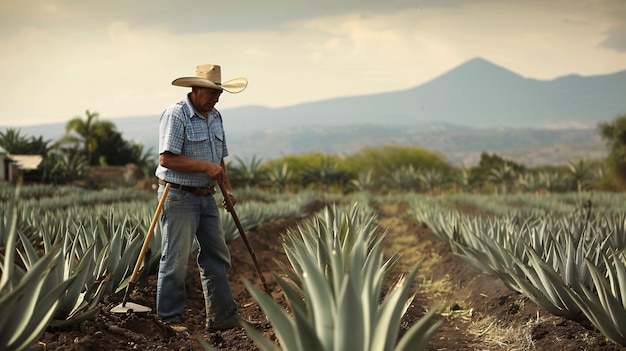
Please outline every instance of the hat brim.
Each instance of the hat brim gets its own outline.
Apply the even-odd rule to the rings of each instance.
[[[176,79],[172,82],[172,85],[184,87],[202,87],[214,89],[222,90],[226,91],[230,93],[238,93],[244,90],[247,86],[248,82],[246,78],[236,78],[219,85],[209,80],[196,77],[184,77]]]

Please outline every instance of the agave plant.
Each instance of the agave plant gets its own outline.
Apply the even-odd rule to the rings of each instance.
[[[593,290],[584,288],[582,294],[572,293],[572,297],[574,298],[584,314],[593,324],[597,328],[608,338],[617,343],[626,346],[626,253],[622,250],[617,250],[602,256],[606,267],[609,267],[606,275],[598,270],[593,262],[587,260],[586,263],[591,272],[593,278],[594,284]]]
[[[411,203],[418,219],[429,226],[436,236],[449,242],[455,255],[480,271],[498,276],[508,287],[525,295],[542,307],[554,314],[573,319],[581,319],[582,311],[575,298],[571,296],[572,292],[582,293],[583,287],[593,291],[593,280],[590,270],[585,264],[585,260],[592,262],[600,275],[607,271],[600,257],[616,242],[614,237],[608,236],[597,229],[596,221],[590,220],[589,211],[583,221],[571,215],[554,219],[538,212],[525,216],[520,212],[510,212],[495,219],[484,220],[479,217],[453,215],[451,211],[429,208],[419,204]],[[619,228],[619,220],[616,226],[612,221],[611,228]]]
[[[97,247],[94,251],[95,259],[94,275],[100,277],[107,276],[108,282],[104,288],[104,294],[106,294],[123,290],[128,282],[126,279],[129,275],[139,255],[144,239],[139,230],[139,225],[131,226],[129,222],[129,218],[127,214],[122,221],[117,221],[113,213],[109,213],[108,217],[90,218],[93,223],[89,223],[90,237],[94,242]]]
[[[280,348],[252,327],[246,325],[246,330],[262,350],[385,350],[422,350],[439,326],[436,310],[432,310],[417,323],[398,341],[401,318],[412,301],[409,292],[418,269],[418,265],[406,276],[397,280],[381,299],[385,273],[399,257],[396,253],[384,263],[382,257],[382,244],[385,234],[379,236],[375,234],[374,218],[364,222],[355,206],[351,212],[341,216],[328,208],[322,216],[317,216],[305,226],[287,233],[284,248],[294,270],[285,279],[274,273],[275,279],[284,291],[293,309],[293,317],[269,296],[262,293],[247,281],[246,286],[266,314],[280,342]]]
[[[21,350],[29,346],[41,335],[52,319],[65,292],[75,278],[75,275],[55,284],[47,285],[55,267],[64,263],[60,248],[56,246],[52,249],[26,271],[19,268],[15,264],[17,237],[17,201],[19,197],[19,185],[9,206],[10,225],[6,237],[6,243],[4,259],[1,269],[2,273],[0,280],[0,350]]]
[[[524,263],[519,260],[515,260],[518,268],[524,273],[521,275],[514,274],[510,276],[516,281],[516,289],[532,300],[538,305],[555,315],[559,315],[574,320],[580,319],[581,315],[581,311],[576,302],[570,293],[572,291],[571,287],[565,284],[562,276],[536,254],[532,249],[528,249],[531,256],[531,264]]]
[[[54,266],[45,282],[43,290],[48,292],[61,283],[71,278],[71,282],[61,297],[56,311],[54,315],[54,320],[50,323],[58,326],[79,323],[94,316],[97,311],[97,305],[103,293],[106,280],[104,276],[94,276],[93,270],[97,262],[93,258],[94,244],[90,245],[88,249],[84,251],[80,250],[79,240],[73,239],[68,235],[64,244],[59,246],[62,263]],[[36,250],[25,236],[20,234],[23,250],[19,252],[22,260],[22,264],[28,271],[41,259],[38,255]],[[50,241],[48,236],[44,236],[44,253],[53,252],[55,248]]]

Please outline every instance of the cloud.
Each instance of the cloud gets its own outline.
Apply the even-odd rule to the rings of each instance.
[[[606,35],[605,39],[600,43],[600,47],[610,49],[622,53],[626,52],[626,1],[620,0],[606,0],[605,9],[608,18],[604,21],[608,23],[607,24],[604,34]]]
[[[227,108],[245,105],[283,106],[335,97],[401,90],[419,85],[472,58],[479,56],[528,77],[547,79],[570,73],[595,74],[624,68],[625,56],[617,51],[623,41],[616,17],[609,14],[608,0],[529,1],[525,2],[428,0],[417,2],[406,0],[378,1],[282,0],[223,2],[188,0],[178,3],[167,0],[105,1],[95,2],[79,0],[23,0],[12,5],[0,4],[0,51],[8,54],[0,58],[1,118],[29,117],[23,106],[36,111],[45,111],[45,119],[69,118],[89,108],[107,117],[138,115],[159,112],[167,104],[179,100],[185,90],[168,84],[176,77],[192,74],[196,65],[202,63],[222,64],[223,79],[245,76],[251,81],[246,92],[234,96],[224,95],[219,107]],[[37,86],[38,98],[32,100],[31,86]]]
[[[607,36],[606,39],[601,42],[600,45],[602,47],[614,50],[620,52],[626,52],[626,25],[613,25],[605,32]]]

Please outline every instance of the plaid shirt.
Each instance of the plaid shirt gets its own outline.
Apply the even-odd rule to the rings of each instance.
[[[215,109],[209,112],[208,120],[195,109],[187,95],[187,98],[165,109],[160,118],[159,131],[159,154],[167,151],[172,153],[186,156],[193,159],[209,161],[218,164],[228,155],[221,114]],[[215,181],[204,172],[190,173],[178,172],[158,165],[155,173],[157,177],[171,183],[199,187],[214,185]]]

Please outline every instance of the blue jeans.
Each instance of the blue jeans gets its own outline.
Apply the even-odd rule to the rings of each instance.
[[[186,297],[185,280],[194,237],[200,246],[197,258],[205,300],[207,320],[218,322],[230,319],[237,313],[237,305],[234,299],[227,274],[231,264],[231,258],[225,239],[216,202],[213,195],[197,196],[183,190],[170,188],[160,216],[162,233],[161,256],[158,275],[156,304],[158,316],[163,319],[181,316],[184,311]],[[164,185],[159,185],[158,194],[160,199],[164,189]]]

